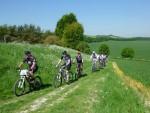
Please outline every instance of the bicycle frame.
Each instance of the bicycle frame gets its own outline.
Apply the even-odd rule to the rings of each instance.
[[[21,88],[23,87],[26,77],[27,79],[28,74],[28,70],[26,69],[21,70],[20,68],[19,72],[20,70],[20,75],[19,73],[20,77],[20,78],[22,81],[21,83],[20,81],[18,87]]]
[[[67,75],[66,71],[65,66],[60,66],[59,68],[59,72],[65,81],[66,79],[67,81]]]

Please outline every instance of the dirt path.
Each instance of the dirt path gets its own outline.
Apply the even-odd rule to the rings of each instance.
[[[103,77],[101,77],[95,74],[92,74],[92,75],[86,78],[81,79],[81,80],[76,82],[69,85],[66,85],[59,88],[53,91],[48,93],[48,94],[42,96],[37,99],[33,100],[32,102],[28,103],[21,108],[17,110],[18,113],[22,113],[39,112],[45,112],[47,110],[52,109],[52,108],[60,105],[61,103],[66,101],[66,99],[70,99],[71,96],[72,98],[72,93],[74,96],[74,93],[81,91],[79,90],[83,91],[77,99],[78,100],[74,100],[85,104],[86,106],[83,107],[87,113],[91,113],[93,112],[92,109],[95,102],[96,104],[97,100],[97,92],[98,94],[97,86],[99,83],[103,83],[105,80],[105,78]],[[81,102],[80,100],[80,96],[83,100]],[[89,87],[89,83],[91,84]]]
[[[150,89],[149,89],[146,87],[140,82],[135,80],[130,77],[125,75],[125,74],[118,66],[116,62],[112,62],[113,67],[115,72],[126,84],[127,85],[132,88],[138,92],[139,92],[143,99],[144,99],[145,103],[146,106],[150,107]]]
[[[74,84],[71,86],[66,85],[55,90],[54,91],[47,94],[33,101],[33,102],[26,105],[22,108],[20,109],[18,113],[29,113],[37,110],[41,108],[39,107],[41,107],[47,104],[48,101],[52,101],[51,102],[50,106],[52,106],[56,104],[57,103],[59,103],[64,100],[64,99],[67,95],[71,93],[78,88],[78,85],[76,84]],[[67,92],[66,90],[67,88]],[[58,99],[55,99],[56,98]]]

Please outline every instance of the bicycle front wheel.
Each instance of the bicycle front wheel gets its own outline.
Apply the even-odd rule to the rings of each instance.
[[[53,82],[53,86],[56,88],[60,86],[61,86],[62,82],[62,77],[60,73],[56,75],[55,74]]]
[[[40,77],[38,76],[36,76],[34,82],[34,86],[35,90],[39,90],[40,89],[42,85],[42,81]]]
[[[70,70],[69,75],[69,81],[68,79],[67,84],[71,84],[69,83],[73,82],[74,78],[74,76],[72,72]]]
[[[20,80],[17,80],[14,86],[14,93],[16,96],[20,96],[24,94],[25,92],[25,81],[24,83],[23,79],[18,79]]]

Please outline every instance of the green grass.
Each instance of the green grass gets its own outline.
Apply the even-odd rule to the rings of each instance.
[[[101,101],[94,106],[96,106],[95,111],[96,109],[96,113],[144,113],[144,106],[141,106],[141,101],[140,101],[138,96],[137,95],[132,89],[128,87],[115,75],[113,70],[111,66],[109,66],[110,69],[106,71],[109,72],[107,76],[106,75],[106,74],[104,75],[106,79],[105,82],[106,80],[105,84],[98,85],[102,87],[101,89],[103,90],[99,91],[99,101]]]
[[[149,66],[150,68],[150,62],[137,61],[131,60],[127,60],[123,59],[125,60],[115,60],[121,69],[122,70],[126,73],[125,74],[130,76],[134,79],[138,80],[139,81],[143,84],[149,87],[150,87],[150,71]]]
[[[91,43],[89,44],[91,48],[91,49],[97,51],[98,53],[98,50],[99,46],[103,43],[107,44],[110,48],[110,57],[112,58],[121,57],[121,52],[123,48],[129,47],[134,49],[135,53],[135,58],[142,59],[148,59],[149,61],[150,57],[150,41],[109,41],[105,42]]]
[[[60,103],[56,104],[52,107],[47,104],[38,110],[38,112],[43,113],[85,113],[83,112],[92,113],[144,113],[145,111],[143,104],[137,94],[130,88],[129,88],[123,84],[121,80],[114,74],[111,64],[110,63],[108,68],[104,70],[101,70],[101,72],[92,73],[88,72],[89,73],[88,77],[82,78],[77,84],[80,86],[75,91],[70,94]]]
[[[40,68],[37,74],[40,75],[45,85],[46,84],[52,84],[53,77],[57,71],[55,66],[59,58],[62,51],[67,50],[70,54],[75,59],[76,51],[69,49],[56,46],[34,45],[24,44],[17,44],[13,43],[7,44],[0,43],[0,63],[1,61],[0,68],[0,92],[1,90],[0,97],[0,113],[14,113],[19,112],[25,110],[30,110],[33,106],[39,103],[33,103],[37,100],[41,98],[46,98],[47,100],[43,104],[39,106],[37,110],[30,112],[51,113],[86,113],[84,112],[91,113],[145,113],[147,110],[144,105],[139,95],[132,89],[126,86],[115,74],[113,70],[111,62],[110,62],[105,69],[98,71],[94,73],[91,72],[91,63],[89,60],[89,56],[83,53],[84,59],[84,72],[88,75],[81,78],[68,86],[66,85],[58,89],[54,89],[53,87],[45,87],[43,90],[35,91],[20,97],[15,97],[12,91],[13,85],[18,78],[18,74],[15,69],[16,67],[22,59],[24,50],[30,50],[34,53],[32,54],[37,57],[38,63]],[[76,69],[74,64],[73,71]],[[53,106],[50,105],[53,104]],[[43,101],[38,101],[41,102]]]

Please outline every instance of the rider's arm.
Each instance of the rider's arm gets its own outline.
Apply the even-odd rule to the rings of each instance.
[[[35,60],[32,64],[31,69],[33,69],[34,68],[36,63],[35,64]]]
[[[68,59],[66,63],[66,65],[69,65],[71,63],[71,59]]]
[[[60,63],[61,63],[62,59],[60,59],[56,66],[57,68]]]
[[[21,68],[23,64],[23,62],[21,62],[18,67]]]
[[[90,58],[92,61],[92,57],[93,57],[91,54]]]

